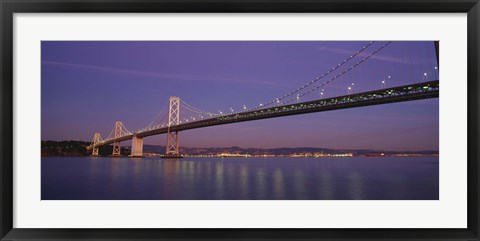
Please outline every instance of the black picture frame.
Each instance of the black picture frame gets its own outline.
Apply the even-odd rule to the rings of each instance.
[[[479,131],[478,124],[480,95],[479,80],[479,26],[480,5],[478,0],[387,0],[383,1],[372,0],[227,0],[85,0],[0,0],[1,16],[1,51],[2,55],[0,68],[1,76],[0,118],[1,122],[0,136],[1,172],[0,185],[0,234],[1,240],[210,240],[416,240],[480,240],[479,191]],[[14,13],[37,13],[36,12],[63,13],[74,13],[93,12],[100,13],[133,12],[196,13],[200,12],[217,13],[234,13],[244,12],[267,13],[290,12],[303,13],[327,12],[332,13],[383,12],[392,13],[413,12],[420,13],[455,12],[468,13],[468,167],[468,228],[464,229],[23,229],[13,228],[13,142],[14,138],[13,133],[13,17]]]

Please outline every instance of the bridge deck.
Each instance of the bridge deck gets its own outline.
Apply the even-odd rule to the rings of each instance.
[[[439,80],[427,82],[390,88],[366,92],[317,100],[287,105],[237,113],[193,122],[186,123],[170,127],[171,131],[181,131],[191,129],[255,120],[262,119],[293,115],[334,110],[391,103],[433,98],[438,98],[439,94]],[[131,139],[136,135],[141,138],[150,136],[167,133],[168,127],[148,130],[114,139],[107,140],[96,145],[97,147],[110,144],[114,142],[119,142]]]

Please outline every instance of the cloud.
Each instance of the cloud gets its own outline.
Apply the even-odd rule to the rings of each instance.
[[[386,55],[379,52],[375,55],[371,57],[371,59],[375,59],[377,60],[396,63],[403,64],[410,64],[415,65],[423,63],[425,60],[418,59],[412,60],[411,61],[403,59],[396,57]],[[349,56],[349,55],[353,55],[356,51],[347,49],[332,47],[326,47],[322,46],[317,48],[319,50],[332,52],[338,54],[343,54]],[[360,57],[364,57],[362,58],[369,56],[369,53],[365,52],[363,52],[357,55]]]
[[[63,66],[73,68],[78,68],[87,69],[109,73],[114,74],[122,74],[138,76],[144,77],[168,79],[180,81],[192,81],[202,79],[202,81],[220,82],[239,83],[251,83],[264,85],[271,86],[279,86],[284,85],[275,81],[261,80],[249,79],[241,78],[223,77],[215,76],[206,76],[200,77],[196,75],[180,74],[164,73],[145,71],[133,70],[129,69],[109,67],[90,65],[71,63],[62,62],[46,60],[42,60],[42,64],[48,65]]]
[[[42,64],[50,65],[63,66],[74,68],[80,68],[93,70],[111,73],[116,74],[125,74],[141,76],[150,77],[162,77],[160,78],[168,77],[177,79],[182,77],[178,75],[174,76],[153,72],[141,71],[126,69],[108,67],[100,66],[89,65],[70,63],[61,62],[45,60],[42,60]]]

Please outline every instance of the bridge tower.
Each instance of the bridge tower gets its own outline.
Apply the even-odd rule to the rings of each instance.
[[[123,124],[121,121],[117,121],[115,124],[114,134],[114,138],[118,138],[122,136],[122,132]],[[114,142],[113,145],[113,151],[112,156],[120,156],[120,150],[121,150],[120,146],[120,142]]]
[[[101,138],[100,133],[96,132],[94,135],[93,141],[92,156],[98,156],[99,154],[99,147],[95,147],[95,145],[99,143],[101,140]]]
[[[173,97],[170,97],[169,110],[169,116],[167,136],[166,157],[169,158],[178,158],[180,157],[179,152],[178,135],[178,131],[171,131],[171,127],[174,126],[178,125],[180,122],[180,116],[179,118],[180,110],[180,98],[175,96],[171,96]]]

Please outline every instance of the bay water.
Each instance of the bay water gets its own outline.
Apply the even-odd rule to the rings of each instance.
[[[125,157],[41,157],[41,200],[48,200],[439,200],[439,158],[435,156],[413,157],[363,157],[323,157],[319,158],[261,157],[187,157],[180,159],[163,159],[159,157],[130,158]]]

